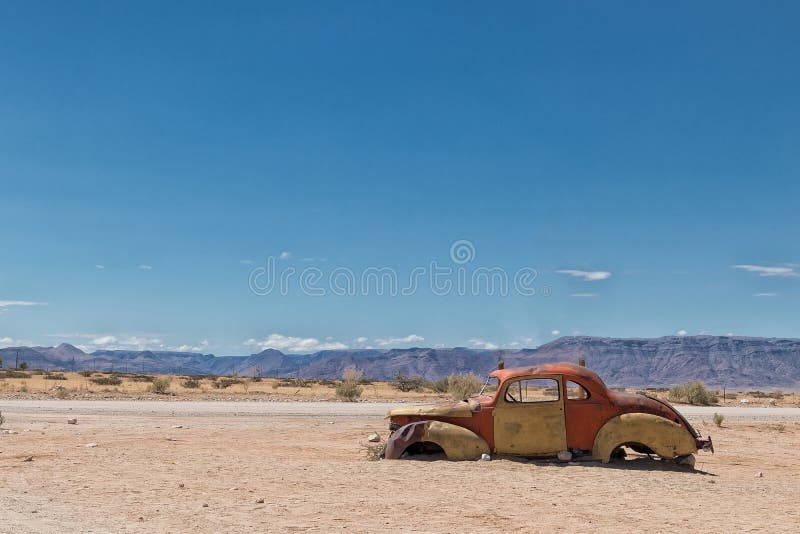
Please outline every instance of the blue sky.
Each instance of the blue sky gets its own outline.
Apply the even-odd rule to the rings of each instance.
[[[798,5],[791,2],[642,3],[638,2],[488,3],[304,2],[281,3],[3,2],[0,16],[0,346],[72,342],[86,348],[183,348],[218,354],[246,354],[270,346],[297,353],[334,347],[471,346],[536,346],[561,335],[658,336],[676,333],[800,337],[800,209],[800,103]],[[529,294],[480,290],[439,294],[423,282],[412,294],[382,294],[359,285],[354,294],[334,294],[329,283],[337,271],[360,282],[369,268],[387,268],[401,281],[433,262],[471,280],[477,268],[495,268],[510,280],[521,269],[535,270]],[[276,273],[295,269],[287,291],[258,295],[249,281],[270,263],[273,257]],[[298,285],[299,276],[318,277],[325,295],[311,296]],[[470,261],[459,265],[451,257],[451,244],[467,240]]]

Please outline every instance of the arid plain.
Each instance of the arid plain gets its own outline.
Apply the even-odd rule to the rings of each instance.
[[[371,403],[261,402],[245,401],[253,392],[239,392],[237,402],[157,402],[134,400],[60,400],[29,390],[24,401],[9,390],[0,405],[6,419],[0,439],[0,532],[249,532],[336,531],[497,532],[569,531],[573,532],[794,531],[800,523],[800,459],[800,423],[794,409],[768,408],[752,408],[755,419],[732,417],[718,429],[706,415],[690,416],[700,431],[713,436],[717,454],[699,453],[695,472],[636,455],[614,464],[525,461],[497,458],[489,462],[407,461],[369,460],[366,437],[375,431],[385,440],[388,426]],[[176,400],[195,400],[197,394],[177,396]],[[262,409],[280,403],[281,410]],[[759,422],[759,413],[772,414]]]

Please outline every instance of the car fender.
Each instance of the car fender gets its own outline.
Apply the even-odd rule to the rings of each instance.
[[[595,459],[607,463],[616,448],[627,443],[634,443],[645,445],[662,458],[671,459],[680,456],[697,453],[695,438],[686,428],[674,422],[659,416],[643,413],[628,413],[612,418],[601,427],[596,436],[593,445],[592,454]]]
[[[410,423],[396,430],[388,439],[384,458],[391,459],[398,459],[410,444],[425,442],[434,443],[442,449],[449,460],[475,460],[490,452],[488,444],[485,440],[469,429],[445,422],[428,420]]]

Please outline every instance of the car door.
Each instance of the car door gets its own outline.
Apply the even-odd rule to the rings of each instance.
[[[500,390],[494,413],[494,428],[495,452],[502,454],[509,454],[531,456],[541,456],[554,455],[558,452],[567,448],[562,376],[547,376],[523,377],[508,380]]]

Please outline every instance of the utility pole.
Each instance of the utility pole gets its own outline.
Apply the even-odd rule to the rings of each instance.
[[[19,368],[19,352],[17,349],[16,354],[15,370]]]

